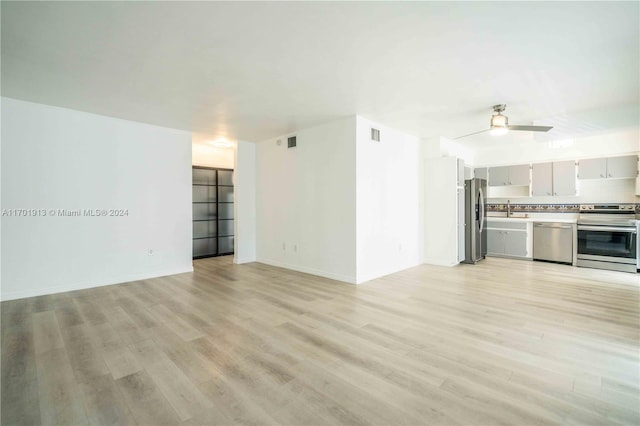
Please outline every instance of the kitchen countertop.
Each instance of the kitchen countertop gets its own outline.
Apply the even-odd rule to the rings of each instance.
[[[574,224],[577,222],[577,218],[542,218],[538,217],[514,218],[501,217],[487,216],[487,221],[496,222],[510,222],[514,223],[539,222],[546,222],[548,223],[552,222],[561,223],[569,223]]]

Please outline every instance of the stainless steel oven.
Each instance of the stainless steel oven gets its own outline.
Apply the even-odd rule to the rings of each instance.
[[[633,205],[581,205],[577,229],[577,266],[615,270],[627,272],[636,272],[638,265],[638,229]]]

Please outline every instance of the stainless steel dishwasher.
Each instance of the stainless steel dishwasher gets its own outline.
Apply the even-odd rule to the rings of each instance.
[[[533,259],[555,262],[571,264],[573,260],[573,225],[568,223],[548,222],[534,222],[533,227]]]

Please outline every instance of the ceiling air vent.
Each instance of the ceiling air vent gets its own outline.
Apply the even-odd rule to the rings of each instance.
[[[379,129],[371,128],[371,140],[373,141],[380,142],[380,131]]]
[[[287,143],[288,148],[292,148],[296,147],[297,143],[296,136],[293,136],[288,138]]]

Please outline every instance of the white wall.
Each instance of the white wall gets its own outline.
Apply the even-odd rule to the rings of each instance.
[[[235,246],[234,263],[244,263],[256,261],[256,148],[256,144],[250,142],[238,141],[236,150],[234,171],[235,199],[235,219],[234,223],[235,227]]]
[[[436,157],[424,159],[423,168],[424,214],[424,230],[422,234],[424,248],[422,261],[425,263],[446,266],[451,266],[458,263],[458,204],[457,179],[458,161],[456,157]]]
[[[419,201],[420,193],[419,184],[420,150],[418,138],[397,131],[357,116],[356,168],[357,278],[359,283],[420,264],[419,243],[419,220],[420,212]],[[381,138],[380,142],[373,142],[370,137],[370,130],[373,127],[380,130]]]
[[[52,217],[48,212],[46,217],[2,217],[2,300],[84,288],[184,272],[192,270],[191,185],[191,133],[49,106],[2,98],[2,209],[127,209],[128,217]],[[147,255],[150,248],[154,255]]]
[[[220,148],[199,144],[192,144],[192,164],[194,165],[207,167],[220,168],[233,169],[235,160],[234,155],[234,150],[231,148]]]
[[[233,169],[235,162],[235,150],[232,148],[223,148],[212,146],[209,142],[218,139],[214,136],[200,133],[192,133],[192,165],[209,167]]]
[[[423,156],[425,158],[448,157],[455,157],[464,160],[465,164],[474,164],[475,158],[475,150],[474,148],[454,140],[440,136],[428,138],[421,140]]]
[[[256,200],[257,236],[256,257],[259,262],[280,266],[352,283],[356,282],[356,146],[355,141],[356,117],[350,117],[293,133],[297,136],[297,148],[287,148],[287,134],[257,144],[256,171]],[[281,145],[275,143],[279,138]]]

